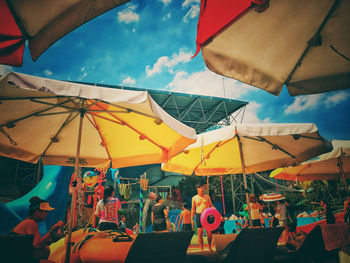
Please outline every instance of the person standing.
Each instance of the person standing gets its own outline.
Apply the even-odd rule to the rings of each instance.
[[[190,231],[192,230],[191,223],[191,213],[188,209],[188,205],[187,202],[185,202],[182,204],[183,210],[180,214],[180,218],[178,223],[178,227],[176,228],[180,229],[181,223],[182,221],[182,231]]]
[[[197,230],[198,238],[198,242],[201,249],[203,252],[203,228],[201,224],[200,218],[205,209],[210,208],[208,207],[213,207],[213,205],[209,196],[209,195],[205,194],[203,185],[196,185],[197,191],[197,195],[195,195],[192,199],[191,220],[192,228],[194,228],[194,218],[196,217]],[[212,251],[211,245],[212,241],[212,235],[211,231],[206,230],[209,248]]]
[[[119,223],[119,227],[122,232],[126,233],[126,219],[125,215],[121,215],[120,221]]]
[[[329,224],[335,224],[335,217],[331,208],[325,200],[321,200],[320,203],[322,210],[323,208],[323,212],[325,215],[326,219],[326,223]]]
[[[168,210],[166,206],[162,203],[162,199],[160,195],[157,195],[156,200],[157,203],[152,207],[151,217],[152,223],[152,228],[154,232],[158,232],[165,231],[167,230],[167,226],[166,219],[168,216]]]
[[[257,200],[256,196],[254,194],[250,194],[249,197],[249,202],[251,215],[252,225],[254,227],[261,227],[260,216],[260,209],[261,207]],[[245,209],[248,210],[248,206],[247,205]]]
[[[114,195],[114,188],[110,186],[106,186],[104,189],[104,194],[103,199],[98,202],[96,206],[95,216],[100,217],[98,227],[99,230],[116,230],[119,228],[118,225],[118,212],[121,208],[121,204],[118,198],[113,197]]]
[[[288,214],[286,204],[284,200],[278,200],[277,203],[275,211],[276,211],[275,216],[276,217],[278,218],[279,222],[279,226],[282,226],[287,227],[288,223]]]
[[[38,227],[38,223],[45,221],[49,211],[54,210],[47,201],[41,199],[36,195],[29,200],[30,204],[28,213],[29,217],[20,222],[11,232],[13,233],[25,235],[34,235],[33,244],[33,258],[41,262],[53,263],[54,262],[48,259],[50,252],[49,246],[53,240],[53,236],[61,229],[63,225],[63,221],[60,221],[53,226],[51,228],[45,235],[41,237]],[[20,247],[18,252],[20,253]]]

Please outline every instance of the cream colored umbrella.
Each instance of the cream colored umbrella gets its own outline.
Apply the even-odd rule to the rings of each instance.
[[[156,104],[147,92],[115,89],[79,84],[42,78],[16,73],[10,73],[0,80],[0,155],[28,162],[35,163],[41,158],[43,164],[75,166],[74,178],[76,179],[78,166],[109,168],[110,164],[114,168],[164,162],[180,152],[196,140],[195,130],[178,121],[165,112],[160,106]],[[70,216],[69,234],[68,244],[70,244],[70,239],[73,216]],[[75,187],[71,200],[75,200],[76,191]]]
[[[332,140],[333,149],[331,152],[323,154],[319,156],[313,160],[306,161],[297,166],[293,167],[278,168],[271,172],[270,177],[277,179],[295,181],[303,181],[326,180],[336,180],[340,178],[343,179],[347,189],[346,178],[350,178],[350,141],[340,140]]]
[[[115,7],[131,0],[44,0],[1,0],[0,5],[0,14],[2,27],[0,29],[0,64],[5,64],[17,66],[22,65],[23,54],[26,40],[28,40],[30,52],[33,60],[35,60],[48,48],[58,40],[78,27],[92,19]]]
[[[208,68],[221,75],[226,76],[265,90],[275,95],[279,95],[285,84],[292,96],[304,94],[312,94],[350,88],[350,36],[348,28],[350,24],[350,0],[258,0],[254,1],[248,0],[202,0],[197,33],[197,40],[198,50],[201,49],[203,58]]]
[[[189,146],[181,153],[175,156],[166,163],[162,164],[162,170],[171,172],[175,172],[189,175],[194,174],[199,176],[212,175],[235,174],[243,174],[245,190],[247,190],[246,174],[274,169],[274,168],[295,165],[323,153],[328,152],[332,149],[331,143],[320,135],[316,126],[308,123],[304,124],[290,124],[236,124],[198,135],[197,142]],[[248,193],[246,195],[248,201]]]

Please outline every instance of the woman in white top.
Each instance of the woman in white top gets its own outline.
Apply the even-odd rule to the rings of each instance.
[[[116,230],[119,228],[118,225],[118,212],[121,208],[121,204],[118,198],[114,198],[114,188],[110,186],[106,186],[104,190],[104,194],[103,199],[98,202],[96,207],[95,216],[100,217],[98,227],[99,230]]]

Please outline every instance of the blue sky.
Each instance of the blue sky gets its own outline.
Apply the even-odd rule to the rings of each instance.
[[[242,122],[251,123],[264,122],[283,123],[312,122],[316,124],[321,134],[328,139],[350,139],[350,89],[322,94],[293,97],[289,96],[286,87],[278,98],[265,91],[243,84],[235,80],[223,77],[208,70],[200,53],[193,59],[189,58],[196,52],[195,38],[200,4],[200,0],[132,0],[126,4],[109,11],[85,24],[58,41],[39,57],[35,63],[31,60],[28,47],[25,48],[24,62],[22,67],[12,67],[0,65],[0,74],[10,71],[18,72],[60,80],[69,80],[120,85],[149,89],[165,90],[237,99],[249,102]]]

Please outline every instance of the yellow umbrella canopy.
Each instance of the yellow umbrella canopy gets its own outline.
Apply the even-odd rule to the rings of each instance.
[[[112,162],[113,168],[164,162],[181,151],[196,140],[196,135],[194,130],[171,117],[154,102],[147,92],[120,90],[73,83],[42,78],[16,73],[10,73],[0,80],[0,155],[11,158],[34,163],[41,157],[43,164],[62,165],[75,165],[74,181],[77,177],[78,166],[99,167],[108,168]],[[71,241],[71,235],[74,215],[70,215],[65,263],[69,262]],[[74,205],[77,189],[73,187],[71,207],[71,212],[75,214]]]
[[[287,180],[294,181],[303,181],[326,180],[336,180],[340,178],[350,178],[350,141],[340,140],[332,140],[333,149],[331,152],[318,156],[315,160],[311,160],[304,162],[298,166],[292,167],[278,168],[271,172],[270,177],[277,179]]]
[[[194,174],[199,175],[209,175],[251,173],[273,169],[279,167],[294,165],[331,150],[330,142],[323,138],[319,133],[317,127],[313,124],[236,124],[198,135],[197,142],[191,145],[182,152],[174,157],[169,162],[162,164],[162,169],[166,171],[182,173],[188,175]]]
[[[79,156],[81,166],[94,167],[109,167],[111,162],[113,168],[164,162],[181,151],[196,140],[195,131],[171,117],[156,104],[147,92],[120,90],[72,83],[42,78],[16,73],[10,73],[0,81],[0,155],[28,162],[35,163],[41,156],[43,164],[56,165],[74,165],[76,153],[79,122],[82,115],[82,129],[81,144]]]

